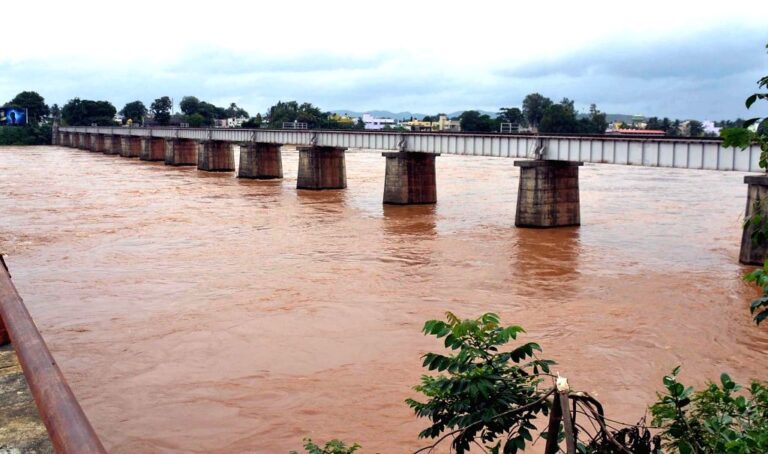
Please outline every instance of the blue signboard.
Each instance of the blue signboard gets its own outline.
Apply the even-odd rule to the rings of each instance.
[[[0,107],[0,126],[19,126],[27,124],[27,110],[23,108],[7,107]]]

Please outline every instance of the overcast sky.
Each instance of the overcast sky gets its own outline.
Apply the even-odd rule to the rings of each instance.
[[[765,108],[745,110],[743,100],[757,89],[756,80],[768,73],[768,25],[765,21],[765,1],[733,1],[714,8],[703,1],[580,2],[446,1],[277,1],[266,3],[230,1],[72,1],[8,1],[1,6],[4,42],[0,47],[0,104],[24,89],[38,91],[50,103],[64,104],[73,97],[110,100],[119,110],[126,102],[138,99],[149,105],[153,99],[167,94],[177,102],[186,94],[224,106],[234,101],[254,115],[280,100],[308,101],[324,109],[408,111],[426,113],[519,106],[527,93],[538,92],[553,99],[572,98],[583,111],[593,102],[605,112],[705,119],[749,117],[767,113]]]

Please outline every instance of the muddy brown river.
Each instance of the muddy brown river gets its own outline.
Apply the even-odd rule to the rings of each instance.
[[[684,380],[700,385],[726,371],[739,381],[767,377],[768,327],[753,326],[747,307],[757,290],[739,279],[748,269],[737,262],[746,189],[742,173],[591,165],[581,168],[582,227],[547,230],[516,229],[514,223],[518,170],[511,159],[445,156],[437,158],[438,202],[435,206],[383,207],[384,158],[377,153],[347,152],[347,190],[315,192],[295,190],[298,154],[283,152],[284,181],[239,181],[230,173],[209,173],[58,147],[1,147],[0,152],[0,244],[20,293],[98,434],[112,453],[248,452],[281,454],[300,447],[302,438],[357,440],[367,453],[404,453],[426,445],[417,435],[425,426],[403,402],[422,373],[420,354],[442,349],[442,343],[419,333],[424,321],[450,310],[465,318],[496,311],[505,323],[523,325],[529,333],[521,339],[537,341],[574,388],[594,393],[606,405],[608,417],[637,422],[661,386],[661,377],[680,363]]]

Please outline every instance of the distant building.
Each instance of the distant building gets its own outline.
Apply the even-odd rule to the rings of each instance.
[[[459,120],[450,120],[446,115],[440,115],[437,122],[432,122],[433,130],[435,130],[435,126],[437,127],[436,131],[452,131],[457,132],[461,131],[461,125]]]
[[[364,113],[362,119],[366,130],[379,130],[383,129],[387,126],[393,127],[396,126],[396,121],[391,118],[378,118],[371,115],[367,113]]]
[[[714,121],[708,121],[708,120],[702,122],[703,130],[706,135],[710,135],[719,136],[721,128],[716,126],[715,125]]]
[[[227,118],[226,121],[226,127],[229,128],[241,128],[244,122],[245,122],[249,119],[246,117],[239,117],[235,118]]]
[[[437,121],[433,122],[420,120],[412,120],[400,123],[402,126],[412,131],[452,131],[456,132],[461,131],[460,121],[456,120],[450,120],[446,115],[440,115]]]

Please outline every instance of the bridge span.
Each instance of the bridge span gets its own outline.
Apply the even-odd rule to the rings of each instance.
[[[144,127],[62,127],[58,130],[63,133],[94,134],[117,136],[131,136],[140,138],[187,139],[199,141],[219,141],[237,143],[262,143],[303,146],[311,145],[379,151],[412,152],[435,154],[449,154],[515,158],[534,158],[538,148],[541,159],[658,167],[731,171],[761,171],[758,165],[760,150],[756,144],[743,151],[722,147],[720,139],[693,138],[560,135],[493,134],[483,133],[410,132],[343,130],[322,130],[191,128]]]
[[[100,152],[151,161],[161,161],[174,166],[192,165],[203,171],[235,171],[233,145],[240,145],[239,178],[269,179],[283,177],[281,145],[296,145],[299,152],[297,189],[316,190],[346,188],[345,151],[349,148],[382,152],[386,165],[383,198],[385,204],[431,204],[437,201],[435,159],[442,154],[521,158],[513,164],[520,168],[515,226],[542,228],[580,225],[579,168],[584,162],[723,171],[759,171],[759,148],[756,144],[743,151],[724,147],[719,139],[594,136],[532,135],[452,133],[412,133],[381,131],[316,130],[145,128],[102,127],[59,127],[53,131],[53,143]],[[764,174],[744,178],[749,187],[746,217],[752,213],[754,202],[768,196],[768,175]],[[751,245],[751,226],[744,226],[740,261],[761,264],[768,251]]]

